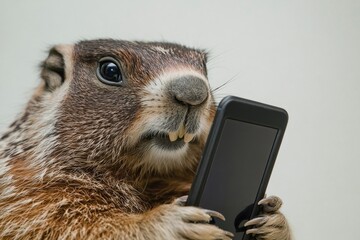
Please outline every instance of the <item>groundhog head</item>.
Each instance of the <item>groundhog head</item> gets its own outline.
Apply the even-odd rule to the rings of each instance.
[[[82,41],[74,45],[60,45],[52,48],[47,59],[42,63],[42,83],[36,97],[41,100],[43,121],[37,124],[42,126],[41,137],[48,140],[40,142],[51,154],[50,158],[59,164],[71,166],[71,169],[110,168],[114,171],[118,169],[141,173],[149,172],[166,174],[196,167],[201,155],[214,114],[215,106],[207,78],[206,61],[206,52],[175,44],[158,42],[133,42],[104,39],[105,40]],[[65,159],[58,159],[60,155]]]

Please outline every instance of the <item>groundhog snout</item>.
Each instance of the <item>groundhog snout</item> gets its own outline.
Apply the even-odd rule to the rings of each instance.
[[[193,106],[200,105],[205,102],[208,97],[209,91],[207,84],[204,80],[197,77],[187,75],[189,76],[183,76],[179,78],[172,80],[167,87],[167,89],[171,96],[179,103],[185,105],[189,105]]]

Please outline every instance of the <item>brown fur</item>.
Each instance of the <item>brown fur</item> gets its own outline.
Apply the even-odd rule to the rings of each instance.
[[[174,200],[188,193],[215,111],[215,106],[210,89],[206,101],[197,106],[183,106],[175,102],[166,90],[167,82],[185,75],[193,75],[206,81],[206,52],[174,44],[119,41],[109,39],[78,42],[74,45],[59,45],[51,49],[48,57],[41,66],[42,81],[29,102],[25,110],[2,137],[0,143],[0,239],[216,239],[228,239],[230,235],[217,227],[207,224],[192,224],[188,222],[208,222],[212,213],[198,208],[181,206]],[[184,118],[186,132],[195,135],[194,140],[187,144],[187,151],[162,156],[144,137],[146,130],[170,132],[177,130]],[[109,86],[99,81],[96,74],[99,59],[110,56],[120,61],[125,86]]]

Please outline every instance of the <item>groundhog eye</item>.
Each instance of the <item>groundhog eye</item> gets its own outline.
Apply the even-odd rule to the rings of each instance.
[[[99,65],[97,71],[97,75],[100,81],[101,81],[106,84],[113,85],[122,85],[123,80],[120,68],[118,64],[114,59],[110,58],[105,58],[101,60],[100,59]]]

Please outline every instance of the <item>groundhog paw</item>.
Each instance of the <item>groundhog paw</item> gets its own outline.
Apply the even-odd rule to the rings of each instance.
[[[255,239],[260,240],[290,240],[291,236],[287,221],[283,214],[278,211],[282,204],[281,198],[274,196],[270,196],[259,201],[259,205],[261,205],[264,214],[259,216],[245,223],[244,227],[252,227],[245,232],[255,237]]]
[[[188,206],[183,206],[186,201],[186,197],[182,197],[177,199],[171,204],[159,206],[157,212],[157,217],[159,221],[157,227],[157,233],[159,236],[155,239],[191,239],[195,240],[199,239],[206,240],[215,240],[219,239],[224,240],[228,240],[232,239],[234,235],[231,233],[223,230],[214,225],[209,224],[213,217],[219,218],[224,220],[224,216],[222,214],[215,211]]]

